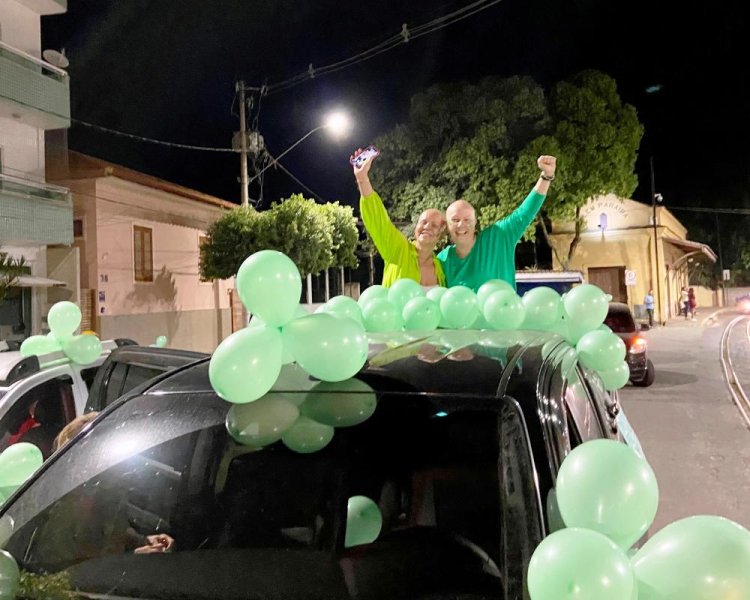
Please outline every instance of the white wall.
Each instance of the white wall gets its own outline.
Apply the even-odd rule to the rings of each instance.
[[[2,155],[3,173],[8,175],[35,180],[41,182],[45,182],[45,167],[44,132],[15,120],[0,117],[0,147],[2,147]]]
[[[203,283],[198,280],[199,238],[205,231],[205,227],[220,215],[219,209],[135,184],[110,178],[96,182],[97,210],[96,216],[97,240],[98,291],[103,292],[105,300],[99,303],[100,317],[164,312],[223,309],[229,307],[228,291],[232,282]],[[133,229],[135,225],[150,228],[152,233],[154,283],[134,282]],[[196,223],[192,227],[187,224],[191,219]]]
[[[13,0],[0,0],[0,40],[38,58],[41,58],[41,30],[40,15]]]

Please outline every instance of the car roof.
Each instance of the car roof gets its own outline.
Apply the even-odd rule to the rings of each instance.
[[[616,312],[620,312],[631,313],[630,308],[627,304],[619,302],[609,302],[609,312],[612,313]]]
[[[527,363],[541,362],[542,348],[550,342],[554,345],[565,343],[562,337],[554,333],[534,331],[465,331],[437,330],[409,340],[387,341],[387,336],[371,336],[369,361],[356,377],[367,382],[376,390],[406,393],[496,397],[505,370],[521,353],[528,359]],[[209,358],[174,372],[166,377],[159,378],[144,394],[183,393],[213,393],[208,376]],[[295,364],[285,365],[271,392],[305,392],[321,382],[306,373]],[[535,382],[538,374],[532,369],[527,368],[524,375]],[[351,391],[362,391],[361,387]]]

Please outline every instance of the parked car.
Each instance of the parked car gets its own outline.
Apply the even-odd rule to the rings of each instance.
[[[208,381],[208,358],[164,374],[120,398],[98,416],[94,424],[59,451],[0,508],[0,545],[14,556],[23,570],[40,575],[67,572],[71,587],[86,597],[268,599],[523,598],[524,578],[531,554],[553,525],[545,506],[554,502],[553,487],[562,459],[577,445],[589,439],[612,438],[638,445],[614,397],[605,392],[597,375],[576,365],[574,349],[551,333],[441,331],[412,342],[372,344],[368,365],[353,379],[337,385],[321,383],[294,365],[286,365],[268,398],[298,409],[307,420],[321,404],[334,414],[360,415],[359,421],[340,421],[329,444],[317,452],[294,452],[281,440],[259,447],[240,446],[227,431],[229,404],[218,397]],[[362,494],[377,502],[383,523],[375,542],[346,547],[347,499]],[[144,543],[151,535],[172,541],[157,549]],[[253,421],[246,429],[258,432]]]
[[[604,323],[623,340],[627,349],[626,359],[630,370],[630,380],[633,385],[645,387],[652,385],[655,379],[655,368],[652,362],[648,357],[648,341],[639,333],[650,328],[646,323],[638,327],[628,305],[623,303],[615,302],[610,302],[607,316]]]
[[[133,340],[120,339],[102,342],[103,350],[99,358],[89,365],[79,365],[71,362],[60,352],[42,356],[22,357],[19,352],[0,352],[0,452],[13,442],[30,441],[39,447],[45,460],[51,454],[54,438],[66,424],[84,412],[102,409],[124,393],[169,370],[206,357],[208,354],[176,349],[137,346]],[[37,424],[32,434],[28,426]]]
[[[122,345],[136,343],[131,340],[120,339],[103,341],[101,354],[93,363],[85,365],[73,364],[61,351],[40,356],[22,357],[20,351],[11,350],[0,352],[0,452],[12,443],[23,440],[28,424],[39,423],[38,431],[34,432],[34,441],[40,448],[45,457],[51,453],[52,442],[59,431],[70,421],[83,412],[90,388],[97,372],[112,350]]]

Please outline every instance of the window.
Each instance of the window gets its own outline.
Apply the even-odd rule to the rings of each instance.
[[[605,437],[602,427],[599,413],[595,408],[584,383],[581,378],[577,369],[571,369],[567,375],[567,379],[563,379],[559,369],[554,373],[551,383],[551,390],[553,397],[561,397],[564,401],[569,423],[571,448],[581,443],[593,439]]]
[[[83,219],[73,219],[73,231],[75,239],[80,239],[84,237]]]
[[[152,229],[135,225],[133,230],[134,240],[134,276],[136,282],[153,282],[153,261],[152,238]]]
[[[279,442],[258,451],[238,445],[228,436],[225,423],[229,405],[208,392],[138,396],[110,413],[55,461],[8,509],[3,517],[16,523],[5,546],[25,570],[56,572],[72,567],[73,584],[83,591],[116,591],[120,597],[245,597],[249,588],[258,597],[303,599],[343,597],[374,598],[451,597],[501,598],[503,586],[508,586],[510,598],[522,597],[522,571],[540,538],[540,509],[534,491],[534,468],[519,415],[500,418],[501,399],[434,398],[388,394],[379,397],[375,414],[362,424],[336,429],[332,442],[321,451],[309,454],[294,453]],[[376,542],[345,549],[344,545],[347,498],[362,494],[377,501],[384,525]],[[149,534],[169,535],[175,542],[172,554],[133,556]],[[502,582],[502,572],[514,574],[512,580]],[[502,565],[506,560],[521,561],[507,569]]]
[[[72,385],[72,379],[68,376],[62,376],[38,384],[20,397],[3,418],[0,427],[0,451],[17,442],[29,442],[39,447],[45,460],[51,455],[54,438],[67,423],[75,417],[75,403]]]
[[[610,328],[613,333],[631,333],[636,331],[635,323],[632,316],[629,311],[610,311],[605,318],[604,324]]]

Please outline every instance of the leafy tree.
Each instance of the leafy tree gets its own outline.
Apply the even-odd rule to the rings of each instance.
[[[317,206],[327,217],[332,227],[333,246],[332,244],[333,262],[331,266],[356,268],[358,262],[356,254],[358,242],[358,232],[352,207],[341,205],[337,202]]]
[[[631,195],[637,184],[634,168],[637,151],[643,132],[634,108],[621,102],[614,79],[600,72],[588,71],[556,85],[549,96],[530,78],[485,78],[477,84],[443,84],[431,87],[412,98],[408,123],[399,125],[375,141],[383,152],[372,172],[373,184],[390,206],[391,218],[412,220],[427,207],[445,208],[454,199],[463,197],[475,206],[481,226],[485,226],[511,213],[526,195],[538,175],[535,159],[542,154],[555,154],[558,158],[558,177],[543,208],[550,219],[575,220],[577,232],[566,255],[559,260],[566,266],[580,239],[580,209],[592,196],[612,192],[624,197]],[[526,233],[526,239],[534,239],[534,225]]]
[[[296,194],[273,205],[271,210],[262,213],[266,230],[265,247],[283,252],[293,260],[299,269],[302,276],[317,273],[333,265],[333,228],[328,217],[313,200],[305,199],[301,194]]]
[[[251,207],[238,207],[227,212],[209,227],[205,244],[200,249],[199,267],[201,278],[208,280],[219,279],[227,279],[234,276],[242,263],[249,255],[264,247],[262,220],[261,214]]]
[[[24,257],[16,258],[10,257],[6,252],[0,252],[0,302],[3,302],[8,296],[11,290],[16,285],[18,276],[27,272],[26,262]]]

